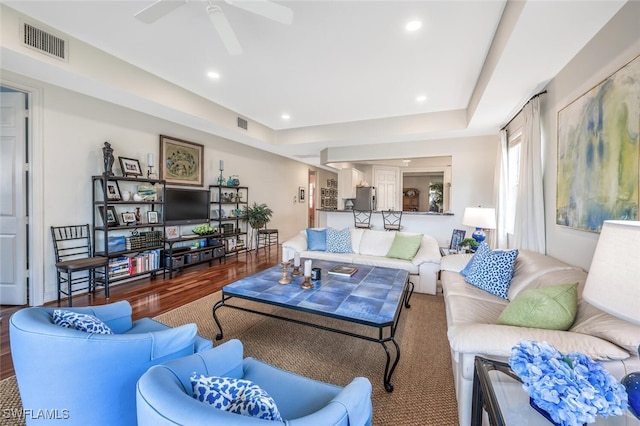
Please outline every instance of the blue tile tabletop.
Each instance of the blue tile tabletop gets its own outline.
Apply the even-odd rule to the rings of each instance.
[[[333,317],[380,326],[392,323],[403,299],[403,294],[408,278],[408,271],[364,265],[349,265],[357,268],[357,272],[350,277],[331,275],[327,273],[333,266],[345,264],[334,262],[313,260],[313,267],[321,268],[321,279],[313,282],[314,288],[305,290],[300,287],[304,277],[291,277],[292,266],[288,267],[291,284],[279,284],[278,282],[282,276],[282,265],[277,265],[223,287],[223,296],[234,296],[308,312],[317,313]],[[303,266],[304,258],[301,262]]]

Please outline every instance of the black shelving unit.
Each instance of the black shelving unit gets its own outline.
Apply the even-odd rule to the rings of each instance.
[[[247,231],[247,221],[243,214],[244,208],[248,203],[248,194],[249,188],[245,186],[210,185],[212,210],[211,213],[211,226],[218,228],[219,233],[218,237],[223,241],[225,249],[227,255],[237,255],[243,252],[246,254],[248,250]]]
[[[97,175],[92,177],[92,190],[93,210],[92,215],[94,250],[94,255],[109,257],[109,274],[96,280],[103,280],[106,286],[110,283],[146,275],[155,276],[157,272],[164,270],[163,257],[165,228],[163,220],[165,180],[129,177]],[[140,212],[140,221],[124,223],[122,213],[132,213],[135,218],[136,209]],[[133,200],[133,194],[129,200],[122,200],[126,190],[131,194],[144,193],[141,200]],[[157,222],[149,223],[150,215],[146,212],[152,212],[151,216]],[[146,192],[155,190],[155,196]],[[143,192],[140,186],[145,187]]]
[[[203,263],[208,263],[210,267],[213,260],[218,259],[220,264],[225,256],[224,245],[219,238],[218,234],[205,235],[207,236],[193,235],[169,239],[165,240],[165,257],[164,262],[165,268],[169,273],[169,278],[173,278],[174,271],[178,271],[186,267],[192,266]],[[205,240],[207,244],[196,248],[188,245],[199,240]]]

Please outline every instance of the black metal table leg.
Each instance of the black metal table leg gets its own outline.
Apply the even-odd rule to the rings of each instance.
[[[216,302],[212,308],[212,312],[213,318],[220,331],[221,332],[217,334],[215,338],[217,340],[221,340],[223,337],[223,333],[222,329],[221,324],[218,318],[217,319],[216,311],[219,307],[224,306],[224,295],[223,295],[220,301]]]
[[[386,353],[387,359],[385,367],[384,378],[384,387],[387,392],[393,392],[394,388],[391,382],[391,378],[399,361],[400,357],[400,348],[395,339],[391,338],[390,340],[394,345],[396,349],[396,357],[391,368],[389,368],[391,360],[391,354],[385,342],[381,342],[382,345]]]

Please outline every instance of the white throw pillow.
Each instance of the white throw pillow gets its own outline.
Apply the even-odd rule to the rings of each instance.
[[[365,230],[360,241],[359,253],[363,255],[381,256],[385,257],[392,245],[395,237],[396,232],[388,231]]]

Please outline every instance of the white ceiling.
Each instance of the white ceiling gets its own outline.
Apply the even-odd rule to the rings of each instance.
[[[152,24],[143,24],[132,15],[154,1],[48,1],[1,1],[8,6],[34,18],[59,31],[79,39],[274,130],[286,146],[286,155],[317,163],[320,150],[327,147],[385,142],[394,142],[495,133],[534,94],[556,75],[622,6],[625,0],[544,1],[536,0],[509,2],[503,0],[439,1],[277,1],[293,10],[293,25],[286,26],[220,1],[212,1],[223,9],[245,52],[237,57],[228,55],[205,11],[207,2],[191,0]],[[395,118],[419,122],[434,117],[461,116],[467,119],[445,131],[393,131],[373,137],[351,131],[349,137],[339,134],[344,122],[357,127],[359,121]],[[292,141],[288,135],[310,125],[316,137],[306,137],[303,144]],[[422,20],[423,27],[409,34],[403,26],[412,19]],[[276,145],[263,148],[282,154],[284,149]],[[216,81],[206,76],[209,70],[221,74]],[[418,95],[426,95],[426,102],[416,102]],[[292,116],[288,121],[281,118],[283,112]]]

